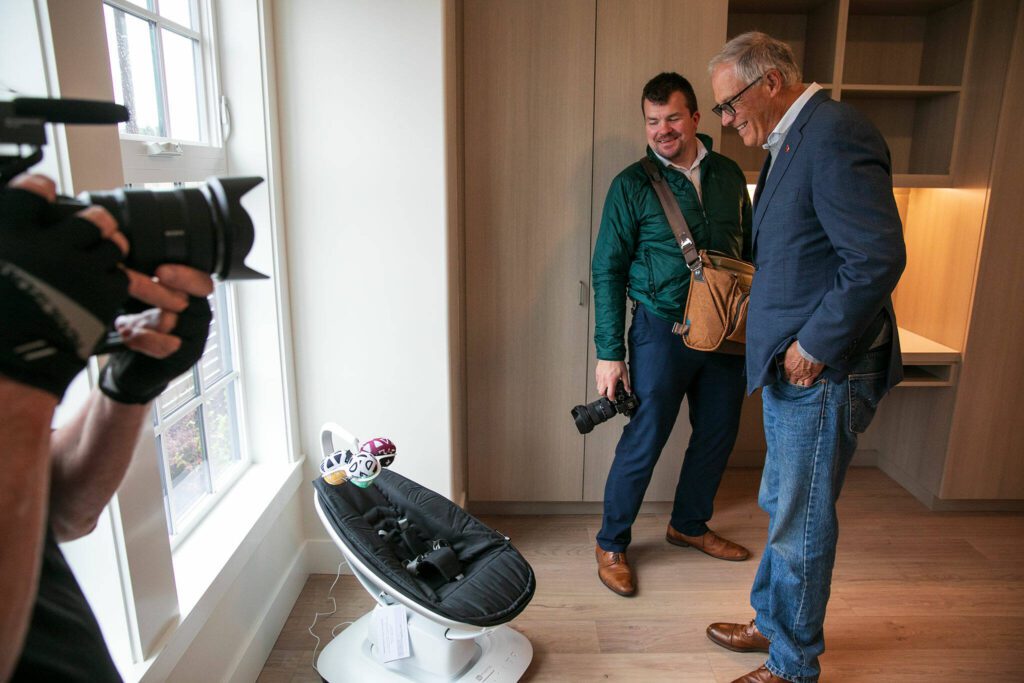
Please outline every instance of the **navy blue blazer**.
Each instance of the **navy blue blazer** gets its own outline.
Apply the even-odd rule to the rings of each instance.
[[[887,316],[894,334],[887,379],[890,388],[902,379],[902,362],[891,295],[905,267],[906,255],[901,223],[893,195],[890,155],[882,135],[861,113],[819,91],[807,102],[787,134],[773,168],[766,181],[767,159],[755,192],[752,254],[756,269],[751,292],[746,334],[747,392],[777,381],[774,359],[796,339],[807,352],[827,365],[822,375],[839,382],[847,376],[851,364],[871,345],[879,316]]]

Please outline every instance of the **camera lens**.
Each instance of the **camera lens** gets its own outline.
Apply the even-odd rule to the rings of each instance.
[[[150,274],[162,263],[181,263],[218,276],[221,280],[258,279],[267,277],[243,264],[254,242],[254,229],[251,219],[240,202],[242,196],[262,181],[260,177],[212,178],[199,188],[179,188],[167,191],[152,191],[140,189],[119,189],[111,191],[84,193],[81,199],[86,202],[103,206],[115,217],[131,245],[126,263],[128,267]]]
[[[587,405],[579,405],[573,408],[571,412],[578,430],[582,434],[588,433],[597,425],[615,416],[616,412],[615,406],[609,399],[602,397]]]
[[[595,424],[590,417],[586,405],[577,405],[570,411],[578,430],[582,434],[586,434],[593,430]]]

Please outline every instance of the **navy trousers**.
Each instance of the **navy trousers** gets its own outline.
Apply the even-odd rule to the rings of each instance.
[[[737,435],[744,392],[744,360],[742,356],[695,351],[685,346],[679,336],[672,333],[672,323],[661,319],[637,304],[628,336],[629,369],[632,388],[639,401],[639,407],[624,429],[606,482],[602,527],[597,537],[598,546],[607,551],[624,552],[631,540],[631,530],[656,464],[674,426],[684,396],[688,398],[689,416],[692,432],[676,488],[670,524],[680,533],[695,536],[705,533],[713,511],[713,502]]]

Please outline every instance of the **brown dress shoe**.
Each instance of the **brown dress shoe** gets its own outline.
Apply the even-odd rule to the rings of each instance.
[[[699,536],[687,536],[675,530],[670,524],[667,528],[666,535],[666,540],[671,544],[683,547],[691,546],[717,559],[732,561],[741,561],[750,558],[750,552],[744,547],[719,536],[710,530]]]
[[[774,675],[764,665],[731,682],[733,683],[787,683],[787,680]]]
[[[624,596],[632,596],[636,591],[636,585],[632,571],[627,561],[625,552],[612,552],[603,550],[600,546],[596,546],[595,551],[598,567],[598,575],[603,584],[617,594]]]
[[[769,641],[758,629],[755,623],[752,619],[749,624],[725,623],[720,622],[711,624],[706,631],[708,638],[717,645],[736,652],[769,652]]]

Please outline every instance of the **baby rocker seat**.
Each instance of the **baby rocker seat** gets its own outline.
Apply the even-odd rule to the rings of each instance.
[[[344,630],[325,647],[317,662],[317,670],[327,683],[351,681],[398,682],[517,681],[528,667],[534,651],[526,637],[505,625],[526,608],[536,589],[532,568],[508,540],[442,496],[385,468],[368,485],[348,482],[335,486],[320,478],[314,481],[316,511],[357,579],[379,604]],[[405,606],[410,656],[382,663],[382,648],[371,625],[374,613],[392,605]],[[330,422],[322,428],[321,437],[325,458],[336,453],[332,436],[338,436],[359,452],[359,441],[338,426]]]

